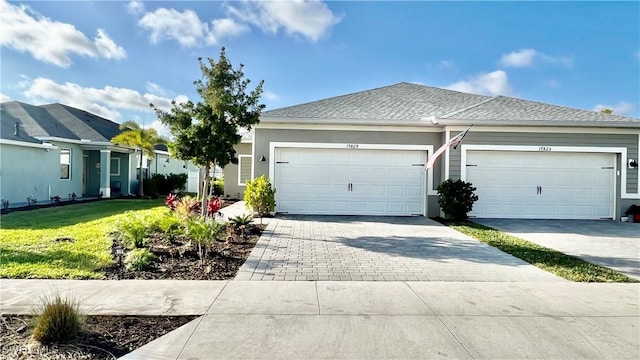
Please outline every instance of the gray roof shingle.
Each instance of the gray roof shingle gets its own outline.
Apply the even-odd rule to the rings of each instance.
[[[441,116],[470,106],[489,99],[490,97],[459,92],[403,82],[398,84],[302,104],[263,112],[261,118],[268,121],[273,118],[323,119],[350,120],[374,120],[419,121],[426,116]]]
[[[537,121],[570,124],[591,123],[636,125],[640,126],[640,119],[616,115],[606,115],[599,112],[578,109],[503,96],[494,97],[464,93],[450,90],[403,82],[398,84],[273,110],[262,112],[261,120],[267,122],[276,122],[286,119],[298,121],[328,120],[340,123],[347,123],[354,121],[378,123],[385,122],[416,122],[432,116],[439,119],[468,120],[480,124],[484,121],[491,122],[501,122],[505,124],[529,123]]]
[[[96,142],[109,142],[112,137],[120,133],[119,124],[91,113],[57,103],[40,106],[36,106],[15,101],[0,104],[3,120],[2,124],[5,128],[5,116],[11,123],[11,135],[13,134],[14,124],[18,121],[24,135],[32,138],[55,137],[76,140],[86,139]],[[8,134],[2,131],[2,138],[7,139]]]

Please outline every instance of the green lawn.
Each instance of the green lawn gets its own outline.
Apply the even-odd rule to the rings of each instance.
[[[566,279],[578,282],[637,282],[637,280],[605,267],[589,263],[581,259],[541,246],[482,225],[471,222],[460,222],[447,224],[454,229],[488,244],[544,270]]]
[[[0,216],[0,278],[103,278],[101,270],[112,262],[110,251],[111,241],[107,235],[114,230],[114,224],[124,217],[125,211],[132,210],[151,214],[166,211],[162,200],[140,200],[134,199],[122,200],[118,199],[11,213]]]

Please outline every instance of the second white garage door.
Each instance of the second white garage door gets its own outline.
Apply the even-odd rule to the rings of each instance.
[[[276,189],[276,212],[296,214],[357,215],[387,215],[398,216],[423,215],[426,184],[424,166],[427,151],[382,150],[318,149],[312,148],[275,148],[274,185]]]
[[[466,180],[472,183],[477,189],[476,193],[479,198],[469,216],[491,218],[583,219],[613,218],[615,169],[615,154],[605,153],[532,152],[508,151],[469,151],[467,155]]]

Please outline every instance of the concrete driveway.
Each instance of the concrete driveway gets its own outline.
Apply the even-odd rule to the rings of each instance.
[[[427,218],[421,217],[316,216],[284,216],[269,220],[268,227],[235,279],[240,280],[297,280],[301,281],[318,280],[360,281],[492,281],[496,282],[513,281],[560,281],[564,280]]]
[[[581,258],[588,262],[604,266],[618,271],[636,279],[640,279],[640,224],[600,220],[534,220],[512,219],[474,219],[474,221],[535,243],[550,248]]]

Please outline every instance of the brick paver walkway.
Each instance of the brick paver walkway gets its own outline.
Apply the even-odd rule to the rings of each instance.
[[[236,280],[289,280],[402,281],[564,281],[559,278],[500,251],[423,217],[310,216],[283,216],[272,220],[248,259],[238,273]]]

